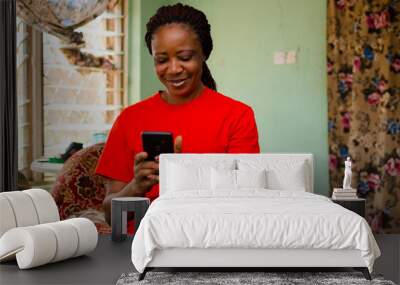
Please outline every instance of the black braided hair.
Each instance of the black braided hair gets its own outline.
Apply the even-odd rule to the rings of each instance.
[[[152,16],[146,25],[147,29],[145,37],[145,41],[150,54],[152,54],[151,45],[152,36],[159,27],[172,23],[181,23],[190,26],[197,35],[202,47],[202,50],[206,60],[208,59],[213,48],[213,44],[210,32],[210,26],[204,13],[190,6],[179,3],[178,4],[160,7],[154,16]],[[203,66],[201,81],[207,87],[216,91],[217,88],[216,84],[206,63],[204,61]]]

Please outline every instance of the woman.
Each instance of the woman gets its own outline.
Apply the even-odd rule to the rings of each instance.
[[[143,152],[140,135],[142,131],[162,131],[173,132],[176,152],[195,153],[259,153],[258,134],[253,112],[249,106],[216,92],[216,84],[206,64],[213,47],[209,24],[204,13],[189,6],[177,4],[172,6],[162,6],[147,24],[145,39],[149,52],[153,56],[155,69],[158,78],[166,88],[147,99],[124,109],[115,122],[110,133],[96,172],[108,178],[106,198],[103,203],[107,220],[110,224],[111,199],[115,197],[134,196],[146,196],[154,200],[158,195],[158,161],[146,161],[147,153]]]

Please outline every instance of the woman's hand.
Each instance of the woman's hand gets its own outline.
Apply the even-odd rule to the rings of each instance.
[[[139,196],[143,197],[147,192],[151,190],[152,186],[159,182],[158,156],[155,161],[146,161],[147,156],[147,152],[142,152],[135,155],[134,168],[134,178],[128,183],[112,179],[108,179],[105,185],[106,189],[106,196],[103,202],[103,206],[105,213],[105,219],[109,225],[111,222],[111,204],[112,198],[121,197]],[[174,153],[181,153],[182,147],[182,136],[177,136],[174,142]]]
[[[111,225],[111,203],[113,198],[122,197],[144,197],[147,192],[150,191],[153,185],[158,183],[158,162],[154,161],[146,161],[147,156],[147,152],[141,152],[136,155],[134,159],[134,178],[128,183],[116,180],[111,179],[107,179],[105,186],[107,192],[104,200],[103,201],[103,207],[105,214],[105,218],[108,224]],[[128,213],[128,219],[132,219],[132,213]]]
[[[154,161],[146,161],[148,154],[145,152],[140,152],[135,156],[134,169],[134,178],[132,182],[133,189],[135,189],[135,196],[144,196],[147,192],[151,190],[152,186],[159,182],[159,157],[157,156]],[[181,153],[182,147],[182,136],[176,136],[174,143],[174,153]]]
[[[157,184],[159,180],[158,172],[159,170],[159,166],[158,161],[146,161],[148,154],[145,152],[141,152],[136,155],[134,161],[134,178],[131,183],[133,188],[135,191],[135,196],[144,196],[146,192],[150,191],[153,185]]]
[[[180,135],[176,137],[174,143],[174,153],[181,153],[182,151],[182,140],[183,140],[181,135]]]

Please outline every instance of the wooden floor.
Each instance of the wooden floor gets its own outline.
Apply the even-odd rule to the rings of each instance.
[[[381,257],[376,260],[374,267],[374,273],[379,273],[384,275],[385,279],[392,280],[395,284],[400,284],[400,233],[395,235],[375,235],[378,244],[381,251]]]

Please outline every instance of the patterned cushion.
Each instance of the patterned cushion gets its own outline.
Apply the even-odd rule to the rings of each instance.
[[[102,207],[102,203],[106,193],[105,186],[105,178],[95,174],[96,165],[104,147],[104,143],[100,143],[83,149],[72,155],[65,163],[62,170],[58,176],[55,184],[52,190],[52,194],[59,209],[60,216],[61,220],[76,217],[86,217],[90,219],[95,223],[99,233],[111,233],[109,225],[105,222],[104,213]]]

